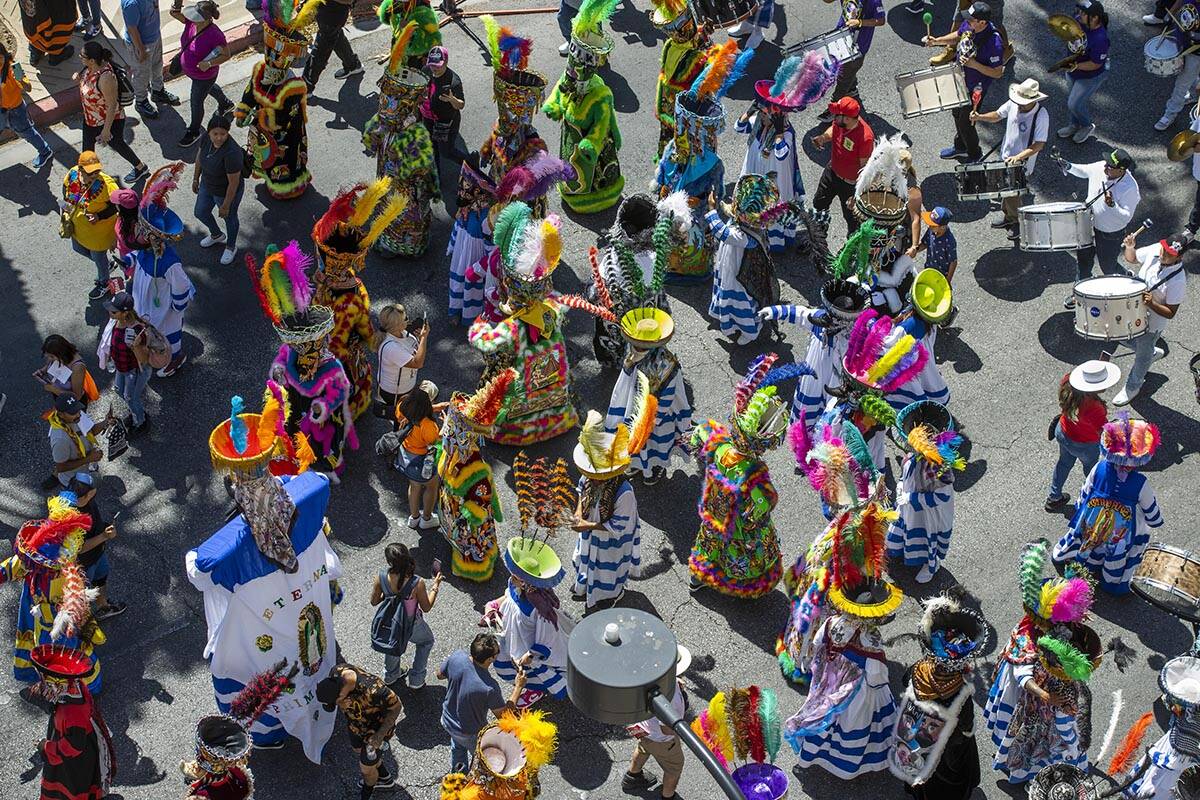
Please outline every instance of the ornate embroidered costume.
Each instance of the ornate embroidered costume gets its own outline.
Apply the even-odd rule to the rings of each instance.
[[[657,156],[661,156],[664,148],[675,136],[675,101],[678,94],[689,89],[706,65],[705,55],[710,45],[707,29],[696,25],[685,0],[652,0],[653,10],[650,14],[651,22],[668,36],[661,51],[659,76],[657,80],[654,111],[660,126]]]
[[[40,744],[42,771],[40,800],[104,800],[116,773],[116,764],[111,735],[85,682],[92,665],[88,655],[70,646],[44,644],[32,649],[31,660],[41,679],[36,691],[53,705],[45,739]]]

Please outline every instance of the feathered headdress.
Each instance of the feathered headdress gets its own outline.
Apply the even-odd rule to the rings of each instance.
[[[589,34],[600,34],[602,30],[602,24],[608,21],[614,12],[620,0],[582,0],[575,13],[571,30],[572,36],[581,38]]]
[[[533,157],[520,164],[509,169],[504,175],[495,193],[496,198],[518,200],[526,203],[532,203],[544,197],[557,183],[574,181],[577,176],[575,168],[570,164],[544,151],[538,151]]]
[[[309,308],[312,300],[313,292],[305,271],[312,263],[312,258],[302,251],[297,241],[293,240],[281,250],[272,245],[268,246],[265,259],[260,269],[251,253],[246,255],[246,262],[254,289],[265,314],[275,325],[281,325],[286,318],[303,316]]]
[[[395,73],[404,67],[408,46],[418,26],[417,21],[409,21],[396,37],[391,48],[386,72]]]
[[[706,55],[707,64],[692,84],[690,91],[698,101],[706,101],[718,103],[744,73],[755,52],[752,48],[740,52],[737,42],[731,38],[722,44],[711,46]]]
[[[1089,657],[1072,644],[1054,636],[1047,635],[1039,637],[1036,644],[1045,653],[1051,653],[1058,667],[1066,676],[1075,681],[1086,681],[1090,678],[1093,671],[1093,664]]]
[[[1093,590],[1088,580],[1080,577],[1054,578],[1047,579],[1043,577],[1050,549],[1049,541],[1038,539],[1028,543],[1023,550],[1019,570],[1019,580],[1024,608],[1030,613],[1044,620],[1056,623],[1072,623],[1081,621],[1090,610],[1093,600]]]
[[[925,400],[909,404],[896,415],[895,432],[903,447],[921,458],[934,469],[935,473],[940,476],[951,470],[965,470],[965,459],[959,454],[965,442],[964,438],[954,427],[953,419],[946,408],[935,401]]]
[[[1104,425],[1101,436],[1101,449],[1105,459],[1118,467],[1137,468],[1145,465],[1151,460],[1162,440],[1157,425],[1143,420],[1132,419],[1127,411],[1123,411],[1118,414],[1118,418]]]
[[[922,370],[929,356],[925,347],[899,326],[894,325],[891,317],[880,314],[873,309],[868,309],[859,315],[851,332],[843,365],[846,374],[866,387],[888,393],[900,388]]]
[[[323,0],[306,0],[301,5],[293,0],[263,0],[261,7],[264,23],[274,29],[295,32],[303,31],[314,20],[317,9]]]
[[[312,237],[319,247],[327,247],[339,253],[356,253],[368,250],[389,225],[405,210],[409,197],[398,189],[394,191],[391,178],[385,176],[369,184],[357,184],[341,191],[337,194],[327,210],[313,226]],[[378,207],[386,196],[388,202],[376,213]]]
[[[48,519],[43,521],[23,547],[18,534],[18,552],[33,550],[44,558],[52,560],[62,586],[62,599],[55,614],[50,634],[54,642],[65,636],[77,636],[91,617],[91,603],[99,593],[97,589],[88,589],[85,574],[77,559],[86,532],[91,524],[91,517],[78,511],[75,505],[77,498],[70,491],[48,499]],[[53,573],[39,570],[38,579],[45,578],[44,591],[38,594],[48,594]]]
[[[855,187],[855,196],[860,197],[869,189],[885,188],[890,190],[902,199],[907,200],[908,192],[908,171],[901,158],[908,148],[902,134],[879,137],[866,163],[859,173]]]
[[[802,56],[792,56],[784,59],[777,70],[773,81],[765,80],[756,83],[755,88],[762,100],[787,110],[801,110],[820,100],[836,83],[841,65],[835,57],[825,56],[818,51],[809,50]]]
[[[738,433],[742,447],[748,448],[751,452],[760,453],[780,443],[787,432],[787,417],[785,405],[778,395],[778,387],[782,382],[815,374],[806,363],[792,364],[772,368],[779,357],[774,352],[758,356],[751,364],[746,375],[735,387],[732,420],[734,430]]]
[[[143,211],[151,206],[155,206],[161,209],[167,209],[170,192],[177,188],[179,177],[185,166],[183,162],[173,162],[157,169],[148,179],[140,201],[140,207]]]
[[[626,419],[618,423],[612,432],[605,431],[605,418],[594,409],[589,411],[580,432],[578,443],[573,454],[573,459],[578,469],[588,477],[602,480],[624,473],[634,456],[645,447],[653,430],[657,409],[657,399],[650,391],[649,379],[640,370],[637,374],[637,389]]]
[[[691,727],[725,766],[731,770],[736,763],[768,763],[773,760],[781,744],[780,721],[777,698],[771,690],[752,685],[744,688],[736,687],[717,693],[693,723]]]
[[[505,711],[497,720],[497,727],[514,736],[521,742],[525,753],[525,767],[533,773],[550,762],[554,755],[557,745],[557,727],[548,721],[546,712],[538,710],[527,710],[523,711]]]
[[[868,217],[847,240],[837,255],[831,262],[829,271],[835,280],[844,280],[855,276],[861,284],[870,285],[874,269],[870,255],[872,247],[872,240],[884,232]]]
[[[825,425],[820,428],[820,440],[798,459],[798,465],[805,474],[814,490],[818,492],[827,504],[834,507],[856,506],[867,499],[871,489],[871,480],[875,472],[874,465],[860,434],[852,424],[844,424],[843,431],[857,437],[853,448],[861,452],[853,453],[844,439],[834,435],[831,426]]]
[[[483,15],[479,18],[484,26],[493,70],[503,74],[527,69],[533,39],[520,37],[508,27],[500,25],[492,15]]]

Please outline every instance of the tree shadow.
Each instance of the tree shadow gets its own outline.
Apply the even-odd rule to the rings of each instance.
[[[982,220],[989,212],[989,201],[962,201],[958,199],[958,184],[954,170],[930,173],[922,182],[921,186],[925,207],[930,208],[940,205],[950,208],[954,215],[954,225]]]

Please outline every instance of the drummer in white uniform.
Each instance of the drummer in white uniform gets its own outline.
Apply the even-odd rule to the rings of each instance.
[[[1191,173],[1196,182],[1195,193],[1192,210],[1185,228],[1185,233],[1190,239],[1194,239],[1196,234],[1200,229],[1200,142],[1193,146],[1192,166]],[[1190,129],[1194,132],[1200,132],[1200,114],[1191,122]]]
[[[1166,103],[1162,116],[1153,126],[1157,131],[1166,131],[1173,125],[1180,112],[1191,102],[1196,100],[1195,88],[1200,77],[1200,52],[1191,52],[1184,56],[1184,64],[1182,70],[1176,75],[1172,92]],[[1195,27],[1193,22],[1193,28],[1190,33],[1179,31],[1175,25],[1171,24],[1166,35],[1174,40],[1179,49],[1175,53],[1183,52],[1193,45],[1200,44],[1200,27]],[[1175,19],[1187,25],[1190,20],[1181,19],[1180,12],[1188,0],[1176,0],[1170,7]]]
[[[1134,350],[1134,362],[1128,373],[1125,385],[1112,401],[1115,406],[1126,406],[1139,394],[1151,362],[1166,355],[1165,349],[1156,345],[1170,319],[1174,318],[1186,295],[1186,280],[1181,257],[1188,241],[1183,233],[1176,233],[1154,245],[1137,248],[1132,233],[1124,239],[1123,264],[1150,287],[1143,295],[1143,301],[1147,309],[1146,333],[1129,340],[1119,342]]]
[[[1139,186],[1133,174],[1136,164],[1126,150],[1118,148],[1109,153],[1103,161],[1081,164],[1062,162],[1064,173],[1088,179],[1087,199],[1091,200],[1102,194],[1091,206],[1095,245],[1077,250],[1077,282],[1091,276],[1098,251],[1102,273],[1117,272],[1117,265],[1113,263],[1118,254],[1118,243],[1124,239],[1129,224],[1133,218],[1141,198]],[[1072,310],[1075,306],[1074,294],[1069,293],[1064,302],[1064,309]]]
[[[1024,164],[1027,178],[1032,175],[1037,159],[1037,155],[1045,146],[1050,131],[1049,114],[1042,104],[1049,96],[1041,92],[1038,81],[1032,78],[1009,85],[1009,99],[994,111],[983,113],[971,112],[971,121],[993,123],[1003,120],[1007,123],[1000,153],[1007,165]],[[1018,209],[1021,204],[1021,195],[1012,195],[1002,199],[1003,218],[992,223],[992,228],[1008,230],[1008,238],[1014,241],[1018,239]]]

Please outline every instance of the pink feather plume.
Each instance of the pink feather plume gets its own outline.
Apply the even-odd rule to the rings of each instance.
[[[293,297],[298,309],[302,310],[307,309],[312,299],[313,291],[305,271],[312,263],[312,258],[305,254],[296,240],[292,240],[280,252],[285,270],[292,285]]]
[[[1067,581],[1067,585],[1059,594],[1051,615],[1051,622],[1073,622],[1081,620],[1091,607],[1093,600],[1092,588],[1086,580],[1081,578],[1073,578]]]
[[[860,372],[861,355],[865,339],[873,321],[879,314],[873,309],[868,309],[860,314],[856,320],[848,340],[846,365],[848,369],[854,372]]]
[[[803,420],[792,424],[789,433],[789,440],[793,454],[799,466],[804,470],[807,454],[810,449],[810,441]]]

